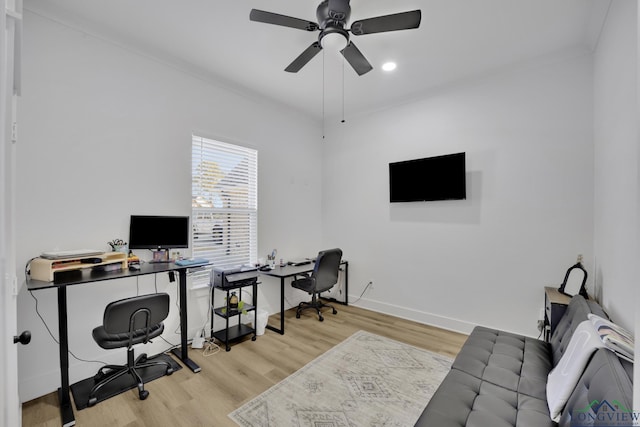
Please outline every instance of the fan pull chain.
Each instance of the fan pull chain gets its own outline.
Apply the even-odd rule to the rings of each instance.
[[[345,123],[345,59],[343,55],[342,68],[342,118],[341,123]]]
[[[325,136],[325,53],[323,49],[322,54],[322,137],[324,140]]]

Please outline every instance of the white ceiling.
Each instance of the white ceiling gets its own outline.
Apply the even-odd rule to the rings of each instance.
[[[342,114],[344,79],[344,103],[346,116],[385,107],[418,97],[441,86],[549,57],[593,51],[610,0],[351,0],[351,21],[382,15],[418,9],[422,10],[422,22],[419,29],[351,37],[375,69],[359,78],[347,63],[344,68],[339,58],[328,53],[324,56],[325,112],[327,116]],[[318,0],[23,0],[25,9],[169,63],[235,91],[263,96],[285,104],[319,119],[323,113],[323,54],[319,54],[297,74],[284,72],[284,68],[317,38],[317,32],[310,32],[249,21],[250,9],[255,8],[313,21]],[[379,68],[387,59],[397,62],[398,68],[391,74]]]

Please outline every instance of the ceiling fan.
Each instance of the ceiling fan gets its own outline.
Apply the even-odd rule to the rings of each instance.
[[[344,28],[351,14],[350,0],[324,0],[318,5],[316,13],[318,23],[252,8],[249,19],[253,21],[283,26],[312,32],[320,31],[317,41],[313,43],[288,66],[284,71],[296,73],[324,48],[335,45],[359,76],[372,70],[373,67],[350,39],[349,33],[357,36],[376,33],[418,28],[421,20],[421,11],[417,10],[360,20],[353,22],[350,29]]]

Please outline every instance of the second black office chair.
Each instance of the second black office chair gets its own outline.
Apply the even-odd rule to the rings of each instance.
[[[113,302],[107,305],[104,312],[103,324],[93,330],[93,337],[97,344],[104,349],[127,348],[127,365],[107,365],[102,367],[94,378],[96,382],[89,395],[88,406],[94,406],[97,402],[97,393],[107,384],[126,374],[131,375],[139,391],[139,397],[142,401],[147,398],[149,393],[144,387],[143,380],[137,370],[154,366],[161,365],[166,368],[165,375],[170,375],[174,372],[171,364],[162,360],[155,361],[147,359],[146,354],[142,354],[138,358],[134,359],[133,345],[147,342],[163,333],[164,327],[163,322],[169,314],[169,295],[165,293],[158,293],[133,297]]]
[[[313,272],[310,275],[299,278],[295,277],[291,284],[295,288],[305,291],[312,295],[312,301],[308,302],[301,302],[296,311],[296,318],[300,318],[300,313],[306,309],[316,309],[320,321],[324,320],[321,310],[324,307],[331,307],[333,315],[337,314],[337,310],[332,305],[324,303],[320,298],[320,293],[327,291],[333,287],[338,281],[338,276],[342,253],[341,249],[336,248],[319,252],[315,264]]]

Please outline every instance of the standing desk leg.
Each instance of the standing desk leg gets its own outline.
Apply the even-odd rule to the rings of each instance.
[[[285,299],[284,295],[285,291],[285,279],[283,276],[281,279],[281,288],[280,292],[281,296],[281,301],[280,322],[280,334],[284,336],[285,312]]]
[[[69,373],[68,338],[67,307],[66,286],[58,286],[58,312],[59,334],[59,350],[61,378],[61,386],[58,390],[58,396],[63,427],[75,426],[75,418],[70,398]]]
[[[195,373],[200,372],[201,368],[188,357],[187,340],[188,331],[187,324],[187,294],[186,289],[187,285],[186,268],[179,270],[179,282],[180,304],[180,316],[181,338],[181,349],[175,348],[171,351],[177,357],[188,367]]]
[[[347,305],[348,305],[348,273],[349,265],[348,261],[346,262],[345,263],[345,299],[344,304]]]
[[[273,326],[267,324],[266,327],[268,329],[281,334],[284,335],[284,324],[285,304],[284,306],[285,300],[284,294],[285,292],[285,278],[281,276],[280,282],[281,280],[280,287],[281,287],[280,292],[280,300],[281,298],[280,305],[280,329],[276,328]]]
[[[214,319],[215,317],[213,307],[215,307],[215,288],[212,287],[210,290],[211,292],[211,298],[210,305],[208,309],[209,313],[207,314],[211,316],[209,336],[213,339],[214,327]],[[206,338],[206,333],[205,333],[203,338]]]
[[[252,339],[254,342],[257,338],[257,330],[258,314],[257,291],[258,293],[257,286],[257,282],[254,282],[253,286],[252,287],[253,301],[254,311],[253,335]],[[241,288],[240,293],[240,295],[242,290]]]

